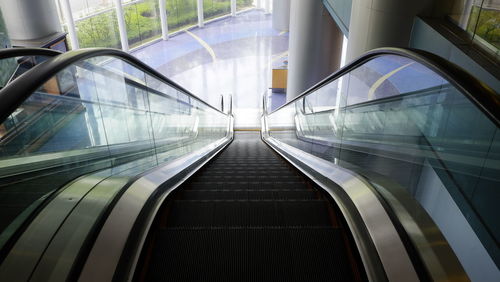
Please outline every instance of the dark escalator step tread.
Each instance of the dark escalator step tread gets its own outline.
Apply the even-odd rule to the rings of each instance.
[[[252,159],[269,159],[278,160],[277,155],[276,155],[269,150],[269,153],[264,151],[250,150],[239,150],[235,151],[226,151],[219,155],[216,159],[221,160],[231,160],[243,158]]]
[[[178,282],[189,281],[284,281],[350,281],[354,280],[340,230],[331,228],[259,229],[246,229],[206,229],[190,230],[166,229],[159,232],[146,278],[147,281],[174,281]]]
[[[255,166],[237,166],[215,167],[207,167],[200,171],[208,172],[229,171],[253,171],[257,172],[262,171],[267,171],[288,172],[295,172],[293,171],[292,171],[287,168],[272,166],[268,166],[259,165]]]
[[[286,176],[278,176],[274,175],[268,176],[267,175],[261,176],[248,175],[242,176],[237,175],[237,176],[228,175],[224,176],[207,175],[207,176],[202,175],[198,175],[193,178],[197,181],[207,181],[220,182],[224,181],[237,182],[247,182],[251,181],[260,182],[273,182],[282,181],[286,182],[301,181],[302,177],[294,175]]]
[[[275,157],[259,158],[253,158],[245,156],[238,156],[240,157],[226,158],[218,158],[214,159],[214,163],[243,163],[241,162],[259,163],[280,164],[284,164],[284,162],[280,159],[274,156]]]
[[[186,189],[199,190],[203,190],[228,189],[226,190],[234,189],[243,190],[241,189],[260,190],[274,190],[278,189],[280,190],[284,189],[293,190],[304,190],[308,189],[305,183],[296,181],[294,182],[282,182],[284,181],[276,182],[235,182],[207,181],[199,182],[196,180],[190,183],[185,186]]]
[[[252,167],[248,166],[249,167],[239,167],[235,168],[233,167],[229,167],[224,169],[218,168],[212,168],[208,167],[202,170],[200,170],[200,173],[213,173],[217,174],[226,173],[231,173],[235,172],[238,173],[247,172],[253,174],[264,173],[269,172],[275,174],[287,174],[300,175],[293,171],[282,168],[265,167],[265,166]]]
[[[254,159],[240,158],[238,159],[227,160],[223,160],[217,159],[219,160],[214,160],[215,163],[224,165],[231,164],[237,165],[250,164],[258,164],[279,165],[283,165],[284,163],[280,160],[275,158],[273,159]]]
[[[288,168],[288,167],[285,163],[279,162],[281,163],[267,163],[265,166],[267,170],[267,167],[272,168],[281,169]],[[215,169],[224,169],[228,168],[227,165],[223,164],[219,164],[218,162],[214,162],[207,165],[207,167]],[[240,164],[236,165],[232,165],[231,168],[246,168],[249,166],[246,164]],[[258,164],[249,164],[256,169],[262,168],[262,165]]]
[[[285,168],[289,167],[282,163],[278,162],[270,162],[266,161],[258,162],[254,162],[242,160],[243,161],[237,162],[218,162],[214,163],[214,167],[219,168],[236,167],[240,167],[244,166],[249,167],[263,167],[261,166],[270,167],[278,167]]]
[[[287,168],[288,167],[282,166],[276,166],[260,165],[256,165],[252,166],[250,165],[247,165],[243,166],[208,166],[201,171],[215,171],[213,172],[222,171],[277,171],[275,172],[292,171]]]
[[[283,161],[275,156],[271,156],[255,158],[249,156],[245,156],[241,155],[242,156],[237,156],[230,158],[223,158],[217,159],[218,161],[223,162],[239,162],[243,161],[248,162],[263,162],[268,163],[283,164]]]
[[[217,172],[222,171],[220,172],[235,171],[250,171],[255,172],[266,171],[287,172],[291,172],[295,173],[295,171],[292,171],[287,168],[282,167],[270,166],[261,165],[251,166],[232,166],[228,165],[230,166],[220,167],[207,167],[200,171],[206,172],[204,171],[211,172]]]
[[[217,157],[216,160],[229,160],[229,161],[242,159],[259,160],[279,160],[276,155],[272,153],[266,154],[257,154],[254,152],[249,151],[247,152],[241,151],[239,152],[235,152],[231,154],[224,154],[224,153]]]
[[[217,177],[224,176],[228,176],[257,177],[295,177],[298,175],[294,173],[289,171],[264,170],[257,171],[250,169],[245,170],[229,170],[219,171],[221,170],[216,171],[208,170],[202,171],[194,177],[206,177],[219,176]]]
[[[313,200],[261,201],[188,201],[178,200],[173,203],[167,222],[167,226],[171,227],[180,226],[195,226],[200,227],[205,226],[332,226],[329,216],[327,206],[327,202],[320,200]]]
[[[271,159],[262,159],[258,160],[256,159],[241,158],[237,159],[230,159],[232,160],[226,159],[215,159],[208,165],[216,165],[220,164],[233,163],[237,166],[245,165],[241,163],[250,163],[254,162],[263,163],[267,164],[271,166],[287,166],[287,164],[283,161],[279,159],[275,158]]]
[[[249,200],[258,199],[262,200],[266,199],[270,200],[291,199],[317,199],[318,195],[313,191],[302,190],[300,191],[288,190],[284,191],[254,190],[186,190],[182,192],[181,199],[186,200],[211,200],[232,199],[243,200],[245,199]]]

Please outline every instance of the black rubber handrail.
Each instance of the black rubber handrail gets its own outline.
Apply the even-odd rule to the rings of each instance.
[[[0,49],[0,60],[16,57],[33,56],[38,56],[53,57],[62,54],[62,52],[56,50],[41,48],[8,48],[6,49]]]
[[[461,92],[479,108],[498,126],[500,126],[500,96],[491,88],[460,67],[434,54],[422,50],[397,48],[379,48],[368,52],[305,91],[301,94],[268,114],[272,114],[302,98],[346,74],[369,61],[377,57],[388,55],[396,55],[408,58],[417,62],[427,67],[445,79]]]
[[[127,53],[117,49],[105,48],[86,48],[67,52],[50,59],[45,62],[34,67],[9,84],[0,91],[0,120],[0,124],[20,105],[34,92],[44,83],[62,70],[80,61],[91,58],[105,56],[118,58],[134,66],[165,83],[190,96],[196,100],[212,109],[225,115],[222,111],[210,105],[190,92],[133,56]]]

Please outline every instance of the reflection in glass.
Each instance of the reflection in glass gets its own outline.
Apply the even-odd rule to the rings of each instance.
[[[12,76],[16,71],[18,64],[16,61],[16,58],[9,58],[1,60],[0,61],[0,68],[2,71],[0,74],[0,89],[6,86],[11,79]]]
[[[229,117],[197,100],[181,90],[119,59],[111,57],[97,57],[78,62],[61,71],[41,86],[26,100],[0,125],[0,211],[3,215],[0,221],[0,248],[5,241],[43,200],[78,177],[104,173],[109,176],[121,174],[133,177],[163,162],[177,158],[226,137],[229,131]],[[1,205],[5,201],[16,204],[7,206]],[[13,202],[13,197],[20,200]]]
[[[0,78],[0,89],[1,89],[21,75],[35,66],[41,63],[50,58],[45,56],[22,56],[24,57],[19,57],[5,58],[0,61],[0,71],[1,69]]]
[[[371,181],[394,184],[395,189],[403,189],[425,208],[434,219],[458,254],[464,254],[471,242],[480,242],[494,261],[499,256],[497,243],[500,239],[500,225],[497,217],[500,181],[500,133],[498,127],[473,103],[457,89],[442,77],[421,64],[400,56],[388,55],[372,59],[336,80],[331,82],[266,117],[270,137],[328,161],[345,167],[367,177]],[[445,215],[435,212],[435,198],[442,204],[456,205],[457,214],[447,214],[446,218],[460,219],[464,222],[458,228],[467,223],[475,231],[465,240],[453,240],[454,232],[449,233],[449,223],[440,220]],[[466,269],[472,267],[468,258],[460,257]],[[382,185],[375,185],[383,196],[387,188]],[[449,197],[451,203],[447,203],[443,198]]]

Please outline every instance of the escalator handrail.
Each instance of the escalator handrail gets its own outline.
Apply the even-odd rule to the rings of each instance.
[[[17,57],[34,56],[40,56],[53,57],[62,54],[62,52],[55,50],[43,48],[9,48],[5,49],[1,49],[0,52],[0,60]]]
[[[404,48],[378,48],[368,52],[327,77],[288,102],[269,113],[267,115],[274,113],[315,91],[327,84],[339,78],[371,60],[377,57],[388,55],[396,55],[408,58],[417,62],[427,67],[445,79],[464,94],[494,122],[498,126],[500,126],[500,96],[491,88],[460,67],[449,61],[441,57],[423,50]]]
[[[0,104],[0,124],[20,105],[34,92],[43,84],[62,70],[80,61],[91,58],[104,56],[115,57],[120,59],[143,71],[189,96],[212,109],[225,115],[222,111],[207,103],[176,83],[133,56],[121,50],[108,48],[85,48],[66,52],[48,60],[42,64],[36,66],[19,77],[0,91],[0,99],[3,101]]]

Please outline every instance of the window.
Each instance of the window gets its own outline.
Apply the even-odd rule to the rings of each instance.
[[[197,9],[197,0],[166,0],[167,17],[169,32],[174,32],[187,27],[197,24],[198,20]]]
[[[128,41],[131,48],[138,46],[147,42],[161,37],[162,32],[161,29],[161,24],[159,6],[159,0],[150,0],[136,1],[130,0],[128,1],[123,1],[124,16],[126,25],[127,35]]]
[[[462,0],[454,0],[452,8],[449,14],[449,19],[461,28],[469,33],[474,43],[478,43],[498,56],[500,47],[500,0],[470,0],[466,1]]]
[[[231,12],[231,1],[229,0],[204,0],[203,3],[203,7],[204,19],[207,20],[225,15],[230,14]]]
[[[90,47],[102,47],[121,48],[118,24],[115,8],[112,0],[91,1],[87,0],[83,1],[79,0],[70,0],[70,3],[76,28],[78,40],[81,48]]]
[[[252,7],[254,7],[253,0],[237,0],[237,5],[236,3],[237,11],[238,11],[246,9]]]

